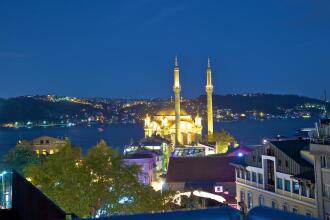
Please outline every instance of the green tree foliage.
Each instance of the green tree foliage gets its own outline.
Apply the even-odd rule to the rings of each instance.
[[[132,213],[150,211],[159,211],[169,208],[165,203],[166,197],[159,192],[155,192],[151,187],[143,185],[138,181],[139,167],[125,165],[119,153],[107,146],[106,142],[102,141],[94,147],[90,148],[86,156],[82,156],[81,152],[79,148],[74,148],[68,144],[58,153],[46,158],[42,164],[29,166],[25,175],[31,178],[32,182],[67,212],[72,212],[81,217],[105,216],[111,214],[124,213]]]
[[[1,158],[1,169],[14,169],[23,175],[24,171],[25,167],[26,167],[32,164],[38,164],[40,163],[40,159],[34,151],[32,146],[28,145],[22,145],[18,144],[15,148],[12,149],[6,154]]]
[[[219,131],[221,132],[214,132],[213,135],[208,135],[207,137],[208,141],[215,142],[216,144],[216,153],[226,153],[231,142],[235,142],[235,138],[230,134],[224,130]]]

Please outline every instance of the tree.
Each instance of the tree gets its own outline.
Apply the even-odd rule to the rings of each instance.
[[[215,142],[216,144],[216,153],[226,153],[231,142],[235,142],[235,138],[230,134],[224,130],[219,131],[221,132],[214,132],[213,135],[208,135],[207,137],[208,141]]]
[[[2,169],[14,169],[18,172],[22,174],[23,174],[26,167],[33,164],[39,164],[41,160],[38,156],[34,151],[32,146],[28,145],[24,145],[18,144],[16,147],[12,149],[6,154],[1,158],[2,165]]]
[[[31,178],[33,184],[37,186],[67,212],[72,212],[81,217],[86,217],[105,216],[116,213],[130,213],[150,211],[158,211],[166,209],[165,198],[160,192],[156,192],[150,187],[144,185],[138,182],[139,167],[125,165],[119,153],[108,146],[103,140],[95,146],[90,148],[86,156],[82,156],[81,152],[79,148],[74,148],[69,144],[62,149],[59,153],[46,158],[42,164],[30,166],[27,170],[26,175]]]
[[[67,143],[59,152],[50,156],[46,157],[44,161],[40,164],[31,165],[26,169],[25,176],[30,178],[32,183],[48,196],[67,212],[72,212],[82,216],[88,216],[89,201],[88,198],[88,190],[85,190],[88,186],[89,177],[86,173],[83,166],[81,165],[82,159],[81,149],[72,147],[70,143]]]

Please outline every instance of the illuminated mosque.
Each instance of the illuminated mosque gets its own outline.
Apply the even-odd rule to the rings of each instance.
[[[147,115],[144,121],[145,122],[144,127],[145,137],[150,137],[154,135],[158,135],[164,138],[171,140],[176,146],[181,145],[190,145],[194,143],[198,143],[201,138],[202,134],[202,121],[201,117],[197,113],[195,119],[184,110],[180,106],[181,98],[180,94],[181,90],[178,61],[177,57],[175,58],[174,75],[174,79],[173,90],[175,97],[175,104],[174,108],[167,108],[161,110],[151,117]],[[206,89],[207,97],[207,114],[208,130],[208,134],[213,134],[213,122],[212,99],[213,88],[210,61],[208,58],[207,77]]]

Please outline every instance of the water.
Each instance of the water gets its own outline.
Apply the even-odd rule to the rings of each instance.
[[[72,127],[68,128],[56,127],[41,128],[43,127],[11,129],[5,128],[0,128],[0,156],[16,145],[17,141],[21,139],[32,139],[39,136],[46,135],[57,137],[62,137],[67,136],[75,144],[81,146],[84,152],[90,147],[95,145],[100,139],[104,139],[111,146],[117,149],[121,149],[125,145],[129,143],[131,139],[138,140],[144,136],[143,127],[139,124],[117,124],[113,125],[106,125],[80,126]],[[293,136],[299,128],[313,127],[317,119],[273,119],[271,120],[259,121],[251,120],[227,122],[215,122],[214,126],[216,130],[224,129],[229,132],[241,143],[248,145],[260,144],[262,139],[266,137],[270,138],[280,134],[286,136]],[[101,133],[98,128],[103,128]]]

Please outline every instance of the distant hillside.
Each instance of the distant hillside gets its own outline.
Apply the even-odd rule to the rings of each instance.
[[[117,114],[119,118],[128,119],[130,116],[139,120],[145,116],[146,112],[152,113],[169,106],[173,106],[169,99],[158,100],[150,100],[140,104],[131,104],[133,100],[109,101],[105,102],[85,99],[84,102],[66,101],[49,101],[43,96],[36,96],[34,97],[21,97],[5,99],[0,99],[0,124],[11,122],[44,121],[43,120],[56,122],[67,119],[79,121],[88,117],[100,115],[104,116],[106,120],[111,118],[113,114]],[[276,115],[283,115],[291,111],[305,112],[305,110],[315,116],[319,115],[323,112],[324,102],[321,100],[293,95],[254,94],[243,95],[235,94],[227,95],[213,95],[213,105],[215,109],[231,109],[231,112],[240,113],[251,111],[263,112]],[[200,110],[205,110],[206,104],[206,96],[202,96],[183,102],[181,105],[193,114]],[[330,105],[328,102],[328,109],[330,109]],[[127,105],[124,103],[131,103]]]
[[[316,99],[301,96],[293,95],[285,95],[263,94],[251,94],[247,95],[233,94],[227,95],[213,95],[213,106],[219,108],[226,109],[230,109],[234,112],[243,112],[255,110],[275,114],[281,114],[284,110],[297,108],[299,106],[304,105],[308,103],[324,106],[324,101]],[[198,97],[198,101],[206,104],[206,96],[205,95]],[[330,103],[327,103],[329,110],[330,108]]]
[[[86,112],[94,110],[92,106],[77,103],[63,102],[52,102],[41,100],[36,99],[28,97],[19,97],[15,98],[5,99],[0,99],[0,123],[14,122],[16,121],[27,122],[28,120],[35,121],[40,121],[44,120],[53,121],[58,121],[63,119],[66,115],[71,116],[77,115],[77,117],[82,116]]]

